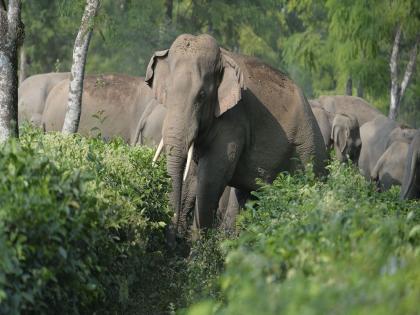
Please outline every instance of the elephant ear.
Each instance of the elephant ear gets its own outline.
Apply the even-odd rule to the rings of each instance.
[[[169,67],[166,59],[169,49],[155,52],[151,58],[148,65],[145,78],[145,82],[152,88],[153,92],[155,98],[159,103],[164,104],[166,99],[166,84],[165,80],[167,76],[169,71]]]
[[[340,152],[342,153],[344,152],[349,134],[349,130],[348,129],[343,127],[336,124],[333,124],[331,136],[331,138],[334,142],[334,145],[339,148]]]
[[[223,70],[223,76],[218,88],[218,104],[215,110],[215,116],[218,117],[220,116],[228,110],[232,108],[241,100],[242,96],[242,90],[246,88],[244,84],[244,80],[242,71],[239,66],[228,54],[228,52],[221,48],[221,55]]]

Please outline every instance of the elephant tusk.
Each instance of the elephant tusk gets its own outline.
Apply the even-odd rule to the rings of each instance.
[[[188,151],[188,153],[187,160],[185,170],[184,169],[183,181],[185,181],[187,177],[191,163],[191,162],[193,155],[194,148],[194,144],[193,142]]]
[[[153,158],[152,165],[154,165],[158,159],[162,151],[163,147],[163,138],[162,138],[159,144],[155,154]]]

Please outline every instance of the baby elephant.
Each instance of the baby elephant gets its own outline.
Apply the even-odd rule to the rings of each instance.
[[[361,143],[358,120],[353,115],[341,113],[337,113],[334,118],[332,123],[331,132],[331,139],[333,142],[334,150],[335,148],[336,158],[341,162],[346,162],[349,158],[353,163],[357,163],[359,156],[361,147]]]

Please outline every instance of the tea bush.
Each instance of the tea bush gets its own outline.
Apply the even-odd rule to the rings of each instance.
[[[225,270],[220,279],[221,292],[219,297],[209,299],[190,308],[187,314],[371,314],[419,314],[418,299],[420,295],[420,202],[398,201],[398,188],[382,194],[377,193],[374,186],[366,182],[354,167],[333,162],[330,168],[330,174],[326,182],[320,182],[310,173],[294,176],[280,175],[272,185],[265,185],[255,194],[256,200],[248,204],[238,223],[239,238],[222,243],[226,253]]]
[[[163,163],[151,168],[152,151],[144,148],[131,148],[118,139],[107,143],[97,139],[88,139],[76,135],[68,136],[52,133],[46,135],[27,127],[19,141],[11,140],[0,149],[0,299],[0,314],[94,314],[287,314],[418,314],[417,300],[420,295],[420,221],[419,202],[398,201],[398,189],[380,194],[360,176],[354,167],[333,162],[330,166],[330,176],[321,182],[310,172],[294,175],[281,174],[272,185],[263,184],[237,220],[238,235],[230,239],[222,233],[213,231],[193,244],[189,257],[184,258],[166,249],[163,230],[170,220],[167,198],[169,183]]]
[[[59,134],[43,134],[30,128],[25,130],[19,141],[11,140],[0,149],[0,314],[36,313],[65,314],[90,313],[120,313],[128,311],[133,305],[141,313],[152,313],[154,308],[162,308],[158,298],[150,295],[165,294],[169,287],[160,284],[162,274],[158,267],[166,262],[163,230],[170,217],[166,195],[169,183],[163,166],[151,167],[152,151],[144,148],[132,148],[117,140],[107,143],[97,139],[87,139],[76,135],[67,137]]]

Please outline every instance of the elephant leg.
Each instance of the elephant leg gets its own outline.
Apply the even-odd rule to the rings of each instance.
[[[228,203],[229,205],[231,191],[234,189],[229,186],[226,186],[222,195],[220,199],[218,204],[217,215],[217,219],[218,223],[223,224],[223,220],[225,216],[226,212],[228,208]]]
[[[224,140],[224,143],[219,143],[206,150],[206,154],[200,158],[198,167],[197,190],[197,196],[194,220],[195,227],[199,229],[214,227],[215,216],[219,201],[225,188],[232,177],[238,160],[242,144],[234,141],[230,142]]]
[[[246,201],[249,197],[249,193],[239,190],[240,189],[231,188],[227,208],[223,220],[222,229],[227,233],[233,233],[235,229],[236,218],[239,213],[241,208],[243,208]]]

